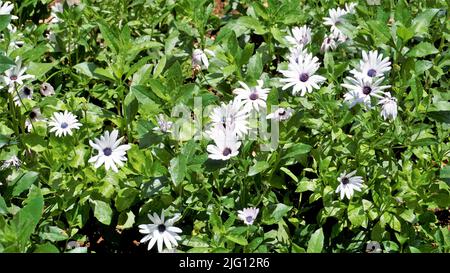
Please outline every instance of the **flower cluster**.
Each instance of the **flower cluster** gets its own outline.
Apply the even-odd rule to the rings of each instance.
[[[346,21],[346,15],[355,13],[355,9],[358,3],[345,3],[345,9],[339,8],[333,8],[328,11],[329,17],[324,17],[324,25],[329,26],[331,33],[325,35],[324,39],[321,46],[321,51],[322,53],[327,51],[336,49],[337,45],[345,42],[348,38],[340,28]]]
[[[391,96],[390,92],[384,92],[384,90],[390,88],[390,85],[381,85],[385,78],[383,75],[391,70],[389,58],[385,58],[375,50],[367,52],[363,50],[362,57],[358,66],[349,72],[353,75],[347,77],[342,85],[345,88],[349,91],[344,96],[344,101],[348,104],[350,108],[359,103],[363,103],[368,109],[372,108],[372,98],[379,99],[378,104],[382,104],[382,109],[381,114],[385,120],[388,119],[395,119],[397,115],[397,102],[396,98]]]

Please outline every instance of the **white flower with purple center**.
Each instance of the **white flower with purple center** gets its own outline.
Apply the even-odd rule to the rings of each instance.
[[[32,123],[35,122],[41,121],[45,121],[47,120],[43,117],[39,108],[33,108],[28,115],[28,117],[25,122],[26,131],[29,132],[30,132],[33,127]]]
[[[173,126],[173,122],[168,120],[163,114],[159,114],[156,118],[157,120],[158,126],[153,128],[154,131],[159,131],[163,133],[167,133],[171,132],[172,126]]]
[[[355,94],[357,93],[361,101],[369,108],[371,108],[371,98],[374,97],[380,99],[382,98],[384,94],[383,90],[391,87],[388,85],[384,86],[380,85],[384,78],[373,79],[375,80],[364,78],[360,78],[346,77],[346,83],[342,84],[342,87],[344,87]]]
[[[82,124],[78,122],[78,120],[76,116],[66,110],[63,112],[55,112],[49,122],[49,126],[52,127],[49,132],[55,132],[56,137],[66,136],[67,134],[72,135],[72,130],[77,129],[79,129]]]
[[[214,160],[227,160],[233,157],[238,155],[239,151],[239,146],[240,148],[242,142],[238,141],[236,133],[234,132],[234,128],[229,127],[225,128],[221,126],[215,126],[207,133],[211,138],[214,141],[215,145],[211,144],[207,146],[207,150],[209,154],[208,157]]]
[[[244,88],[237,88],[232,92],[237,95],[236,98],[243,101],[243,109],[248,112],[249,112],[253,109],[259,112],[259,110],[266,107],[266,101],[268,94],[270,90],[267,88],[263,88],[263,84],[264,84],[263,80],[257,80],[257,85],[250,87],[245,83],[240,81],[239,83]]]
[[[40,86],[40,93],[44,96],[50,96],[55,94],[55,93],[54,89],[52,85],[48,83],[42,83]]]
[[[251,207],[249,208],[245,208],[242,210],[238,210],[238,218],[242,220],[245,224],[250,225],[252,225],[254,222],[259,212],[259,208]]]
[[[388,57],[384,58],[382,54],[378,54],[378,50],[366,52],[362,50],[362,59],[360,62],[359,67],[350,71],[350,73],[359,78],[364,78],[371,79],[375,78],[384,77],[384,74],[391,70],[390,62]]]
[[[319,84],[326,80],[324,77],[315,74],[318,69],[320,65],[317,57],[313,57],[309,52],[305,54],[300,54],[295,61],[291,59],[287,70],[283,70],[279,71],[287,78],[281,79],[281,81],[287,83],[282,87],[282,91],[292,87],[292,94],[295,95],[300,92],[300,96],[304,96],[307,92],[310,93],[315,89],[320,89]]]
[[[311,40],[311,29],[307,26],[303,26],[299,27],[295,27],[291,30],[291,34],[287,36],[285,36],[285,38],[291,45],[296,46],[303,46],[308,44]]]
[[[173,218],[165,220],[165,216],[162,212],[160,217],[154,212],[153,216],[149,213],[148,216],[152,223],[150,224],[143,224],[139,225],[139,232],[143,234],[147,234],[139,241],[142,243],[149,241],[148,246],[148,250],[152,249],[156,243],[159,253],[163,252],[164,245],[168,250],[172,250],[174,246],[178,246],[178,241],[182,238],[177,234],[183,231],[179,228],[174,226],[174,223],[180,218],[180,214],[176,214]]]
[[[212,51],[207,49],[203,50],[199,49],[195,49],[192,54],[192,66],[195,70],[197,68],[204,69],[202,68],[208,69],[209,67],[209,63],[208,56],[205,54],[207,53],[212,56],[215,56],[215,53]]]
[[[241,100],[236,98],[227,104],[223,103],[219,107],[215,107],[212,112],[211,117],[213,127],[221,126],[225,129],[228,127],[234,128],[234,132],[240,137],[244,136],[248,132],[249,128],[248,119],[248,112],[243,108],[243,104]]]
[[[22,105],[22,101],[23,99],[27,99],[31,100],[33,95],[33,91],[30,87],[26,86],[23,86],[19,91],[18,97],[17,95],[13,98],[15,105],[20,106]]]
[[[396,98],[391,96],[390,92],[385,92],[385,97],[380,100],[379,100],[378,104],[382,104],[382,108],[381,115],[383,116],[384,120],[389,119],[390,119],[394,120],[397,116],[398,111],[397,100]]]
[[[21,163],[20,159],[15,155],[12,156],[12,157],[7,160],[5,160],[0,168],[2,170],[13,167],[18,168],[20,167]],[[0,183],[1,186],[3,184],[1,183]]]
[[[335,192],[340,194],[340,199],[342,199],[346,196],[349,200],[353,195],[355,190],[356,191],[361,191],[363,181],[361,176],[353,176],[356,174],[356,170],[348,174],[345,173],[347,172],[341,173],[341,174],[339,178],[337,179],[340,183],[337,188]]]
[[[94,141],[88,140],[91,147],[98,151],[98,155],[91,157],[88,162],[90,163],[94,163],[94,168],[98,168],[104,164],[107,171],[111,168],[115,172],[119,172],[116,164],[120,167],[122,167],[127,159],[125,156],[127,151],[132,147],[128,144],[120,145],[124,137],[118,139],[118,130],[113,130],[112,132],[106,131],[99,139],[95,138]]]
[[[335,39],[333,35],[327,35],[324,39],[321,45],[321,47],[320,49],[321,53],[324,53],[331,50],[331,51],[336,49],[337,48],[337,44]]]
[[[330,26],[330,29],[334,37],[338,38],[339,40],[343,40],[343,37],[345,37],[345,34],[337,27],[340,25],[345,22],[345,18],[343,18],[347,13],[347,11],[338,7],[338,8],[334,9],[334,8],[329,10],[329,17],[325,17],[324,20],[324,25]]]
[[[14,90],[15,84],[22,85],[23,85],[23,81],[29,79],[33,79],[34,77],[33,75],[29,75],[25,74],[27,67],[22,67],[22,61],[20,57],[17,57],[15,61],[16,65],[12,67],[4,72],[5,76],[2,76],[3,82],[10,87],[8,92],[12,93]]]
[[[279,121],[283,121],[287,120],[293,115],[294,111],[293,109],[289,108],[279,108],[265,117],[268,119],[271,119]]]

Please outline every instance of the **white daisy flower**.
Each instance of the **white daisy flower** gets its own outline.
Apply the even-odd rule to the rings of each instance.
[[[180,218],[179,214],[175,215],[173,218],[165,220],[164,214],[162,212],[160,217],[155,213],[152,215],[148,214],[149,219],[152,221],[152,224],[143,224],[139,225],[139,232],[143,234],[147,234],[139,241],[142,243],[149,241],[148,246],[148,251],[157,243],[158,252],[163,252],[163,245],[170,250],[174,247],[178,246],[178,241],[182,238],[176,233],[180,233],[183,231],[179,228],[172,225]]]
[[[232,92],[237,95],[236,98],[243,101],[243,109],[248,112],[254,109],[258,111],[262,108],[266,108],[266,101],[268,94],[270,90],[267,88],[263,88],[263,80],[257,80],[257,86],[249,87],[246,83],[239,81],[240,85],[244,88],[237,88]]]
[[[117,140],[118,134],[118,130],[113,130],[111,133],[106,131],[103,136],[100,136],[100,139],[95,138],[93,143],[91,140],[89,142],[90,146],[99,151],[98,155],[94,156],[89,159],[89,163],[95,163],[93,167],[97,168],[104,164],[106,170],[112,169],[113,171],[118,172],[118,167],[117,169],[116,164],[121,167],[125,164],[122,162],[127,161],[126,155],[126,151],[132,147],[128,144],[120,145],[120,144],[124,137]]]
[[[9,45],[9,48],[12,50],[22,47],[24,44],[24,42],[16,39],[11,38]],[[21,33],[17,33],[17,26],[16,28],[13,24],[9,24],[7,27],[10,33],[10,35],[16,35],[16,38],[20,39],[24,37],[25,36]],[[4,39],[4,35],[2,34],[1,36],[3,40]]]
[[[350,71],[355,77],[364,78],[372,78],[383,77],[385,73],[391,70],[390,62],[388,57],[384,58],[382,54],[378,54],[377,50],[373,51],[369,51],[368,54],[366,51],[362,51],[362,59],[358,68]]]
[[[76,116],[66,110],[63,112],[55,112],[49,122],[49,126],[54,127],[50,129],[50,132],[55,132],[56,137],[66,136],[67,134],[72,135],[72,129],[79,129],[82,124],[78,122],[78,120]]]
[[[32,124],[34,122],[42,121],[46,121],[47,120],[43,117],[39,108],[33,108],[28,115],[28,117],[25,122],[26,131],[29,132],[30,132],[33,127]]]
[[[391,97],[391,95],[389,92],[385,92],[385,97],[380,100],[378,104],[382,104],[382,108],[381,115],[383,116],[384,120],[389,119],[387,118],[394,120],[397,116],[397,111],[398,113],[397,106],[397,100],[395,97]]]
[[[34,77],[33,75],[29,75],[25,74],[27,67],[22,67],[22,61],[20,57],[17,57],[15,61],[16,65],[5,71],[5,76],[2,76],[3,80],[3,81],[6,85],[10,86],[9,91],[11,94],[14,90],[14,84],[16,83],[20,85],[23,85],[23,81],[29,79],[33,79]]]
[[[206,53],[210,54],[211,56],[215,56],[214,52],[210,50],[206,49],[204,51],[200,49],[195,49],[192,54],[192,66],[195,70],[195,68],[200,68],[201,70],[204,66],[205,69],[208,69],[209,65],[209,61],[207,56]]]
[[[356,174],[356,170],[348,174],[346,174],[346,172],[342,173],[338,179],[339,183],[340,183],[337,188],[335,192],[338,193],[340,192],[340,199],[343,199],[345,195],[349,200],[353,195],[355,190],[356,191],[361,191],[363,181],[361,176],[353,176]]]
[[[227,160],[233,157],[238,155],[241,142],[237,140],[237,136],[234,132],[234,128],[227,127],[226,129],[220,126],[216,126],[208,133],[210,137],[215,141],[215,145],[208,145],[207,150],[209,154],[208,158],[215,160]]]
[[[342,17],[347,14],[347,11],[338,7],[338,8],[334,9],[334,8],[329,10],[329,17],[325,17],[324,20],[324,25],[330,26],[331,28],[330,29],[335,38],[344,37],[345,37],[345,34],[337,27],[341,24],[346,20]]]
[[[166,133],[171,132],[172,126],[173,126],[173,122],[170,121],[166,119],[166,118],[163,114],[159,114],[156,118],[157,120],[158,126],[153,128],[154,131],[159,131],[163,133]]]
[[[23,99],[27,99],[31,100],[33,95],[33,91],[30,87],[26,86],[23,86],[20,90],[18,96],[17,95],[13,98],[15,105],[20,106],[22,105],[22,101]]]
[[[289,54],[288,58],[289,62],[297,62],[298,59],[300,55],[304,55],[308,54],[308,51],[302,46],[304,45],[300,45],[298,46],[294,46],[289,48],[290,53]]]
[[[42,83],[40,86],[40,93],[44,96],[50,96],[55,94],[55,93],[54,89],[52,85],[48,83]]]
[[[21,164],[21,163],[20,159],[16,156],[14,155],[9,159],[4,161],[1,167],[0,168],[2,170],[12,167],[19,168]],[[2,185],[1,182],[0,185]]]
[[[364,78],[360,78],[346,77],[346,83],[342,84],[342,86],[349,90],[358,92],[358,95],[362,100],[367,107],[371,108],[371,98],[374,97],[381,99],[384,93],[383,90],[389,88],[391,85],[381,86],[380,84],[383,80],[383,78],[373,79],[375,80]]]
[[[330,50],[334,50],[337,48],[337,44],[333,36],[334,35],[326,35],[324,39],[321,46],[320,51],[322,53],[326,52]]]
[[[212,112],[211,117],[213,127],[222,126],[224,129],[229,127],[234,128],[234,134],[235,132],[239,138],[248,133],[249,128],[248,119],[248,115],[247,110],[243,109],[243,105],[241,100],[236,98],[227,104],[223,103],[219,107],[215,107]]]
[[[366,246],[366,253],[382,253],[382,251],[381,247],[379,243],[375,241],[369,241]]]
[[[285,38],[291,45],[296,46],[303,46],[308,44],[311,40],[311,29],[307,26],[303,26],[299,27],[295,27],[291,30],[291,34],[287,36],[285,36]]]
[[[244,208],[243,210],[239,210],[238,213],[238,218],[245,222],[244,223],[248,225],[252,225],[256,218],[259,212],[259,208],[249,207],[251,208]]]
[[[277,110],[270,114],[265,118],[269,119],[273,119],[279,121],[283,121],[288,119],[293,115],[294,111],[293,109],[289,108],[278,108]]]
[[[279,71],[287,78],[280,80],[287,83],[282,87],[282,91],[292,87],[292,94],[295,95],[301,90],[300,96],[304,96],[306,92],[311,93],[315,89],[320,89],[319,84],[325,80],[325,78],[319,75],[314,75],[318,69],[320,65],[317,57],[314,57],[309,53],[305,54],[300,54],[297,60],[294,62],[291,61],[288,66],[288,70],[283,70]]]
[[[11,19],[18,19],[18,17],[14,15],[11,14],[12,10],[13,10],[14,6],[11,2],[7,1],[3,3],[3,1],[0,1],[0,15],[11,15]]]

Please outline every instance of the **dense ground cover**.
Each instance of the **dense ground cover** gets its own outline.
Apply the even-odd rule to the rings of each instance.
[[[146,0],[25,0],[9,2],[0,1],[0,212],[0,252],[110,252],[129,253],[154,251],[208,252],[449,252],[450,169],[449,165],[450,95],[448,91],[448,69],[450,64],[448,3],[442,0],[412,1],[330,1],[268,0],[264,1]]]

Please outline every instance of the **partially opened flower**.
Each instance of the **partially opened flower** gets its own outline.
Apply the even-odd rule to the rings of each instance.
[[[353,89],[344,94],[344,101],[349,107],[350,108],[354,107],[356,104],[364,102],[364,98],[361,96],[359,91]]]
[[[64,7],[62,3],[60,2],[55,2],[51,7],[51,18],[50,23],[54,23],[55,24],[60,22],[63,21],[59,16],[64,11]]]
[[[335,50],[337,46],[337,44],[333,35],[327,35],[324,39],[323,41],[320,49],[321,53],[323,53],[331,50]]]
[[[279,71],[287,78],[281,79],[281,81],[287,83],[282,87],[282,91],[292,87],[292,94],[295,95],[300,92],[300,96],[304,96],[307,92],[310,93],[315,89],[320,89],[319,85],[326,79],[319,75],[315,75],[320,65],[317,57],[314,57],[309,53],[305,54],[300,54],[296,61],[291,61],[288,66],[288,70],[283,70]]]
[[[359,67],[350,71],[355,77],[360,78],[370,79],[384,76],[384,73],[389,72],[391,69],[390,62],[388,57],[385,58],[375,50],[376,51],[370,51],[367,53],[366,51],[362,51],[362,59],[360,62]]]
[[[389,119],[387,118],[394,120],[397,116],[398,108],[397,104],[397,100],[396,98],[391,96],[390,92],[386,92],[384,97],[377,103],[382,105],[382,109],[381,114],[383,116],[384,120]]]
[[[356,174],[356,170],[348,174],[346,174],[346,172],[342,173],[338,179],[339,183],[340,183],[336,189],[336,193],[340,193],[340,199],[343,199],[345,195],[349,200],[353,195],[355,190],[356,191],[361,191],[363,181],[361,176],[353,176]]]
[[[228,127],[234,128],[234,132],[236,133],[239,138],[248,133],[249,128],[248,119],[248,112],[243,108],[243,104],[241,100],[236,98],[227,104],[223,103],[219,107],[215,107],[212,112],[211,117],[213,127],[218,126],[222,126],[224,129]]]
[[[148,250],[152,249],[155,244],[157,244],[158,252],[163,252],[163,246],[170,250],[174,247],[178,246],[178,241],[182,238],[177,234],[183,231],[179,228],[172,225],[179,219],[179,214],[175,215],[173,218],[165,220],[163,211],[159,217],[155,212],[152,217],[149,213],[148,216],[152,223],[150,224],[143,224],[139,225],[139,232],[143,234],[147,234],[139,241],[142,243],[149,241],[148,246]]]
[[[52,127],[49,132],[55,132],[56,137],[66,136],[67,134],[72,135],[72,130],[77,129],[79,129],[82,124],[78,122],[78,120],[76,116],[66,110],[63,112],[55,112],[49,122],[49,126]]]
[[[311,40],[311,29],[307,26],[302,26],[300,27],[294,27],[291,31],[292,35],[285,36],[285,38],[291,45],[296,46],[303,46],[308,44]]]
[[[195,49],[192,54],[192,66],[193,68],[197,68],[204,69],[202,68],[208,69],[209,65],[209,61],[207,56],[206,53],[211,54],[209,55],[213,56],[215,55],[213,51],[206,49],[204,51],[200,49]]]
[[[13,156],[7,160],[4,161],[0,168],[0,170],[1,170],[13,167],[18,168],[20,167],[21,163],[20,159],[16,156],[15,155]],[[1,186],[1,182],[0,184]]]
[[[243,108],[245,111],[249,112],[253,109],[258,111],[262,108],[266,108],[266,100],[269,92],[269,88],[263,88],[264,81],[258,80],[256,86],[249,87],[246,83],[240,81],[241,88],[237,88],[232,92],[237,95],[236,98],[242,100],[244,105]]]
[[[293,114],[293,109],[289,108],[278,108],[277,110],[270,114],[265,118],[269,119],[273,119],[279,121],[283,121],[289,119]]]
[[[55,93],[54,89],[52,85],[48,83],[42,83],[40,86],[40,93],[44,96],[50,96],[55,94]]]
[[[338,7],[338,8],[334,9],[334,8],[329,10],[329,17],[325,17],[324,20],[324,25],[330,26],[330,29],[335,38],[338,38],[346,35],[337,27],[341,24],[346,20],[342,17],[347,14],[347,11]]]
[[[19,91],[18,97],[17,95],[13,98],[15,105],[20,106],[22,105],[22,100],[25,99],[29,99],[31,100],[33,95],[33,91],[30,87],[26,86],[23,86]]]
[[[118,172],[116,164],[120,167],[124,166],[124,161],[127,161],[126,155],[126,151],[132,147],[128,144],[120,145],[124,137],[118,139],[118,130],[113,130],[112,132],[106,131],[99,139],[95,138],[93,143],[90,139],[89,143],[91,147],[98,151],[98,155],[94,156],[89,159],[89,163],[94,163],[94,167],[97,168],[104,164],[106,170],[112,169],[113,171]]]
[[[354,14],[356,12],[355,7],[356,9],[357,3],[356,2],[353,2],[349,3],[345,3],[345,10],[347,13]]]
[[[244,208],[243,210],[239,210],[238,213],[238,218],[245,222],[244,223],[248,225],[252,225],[256,218],[259,212],[259,208],[249,207],[251,208]]]
[[[32,123],[40,121],[45,121],[47,120],[43,117],[39,108],[33,108],[28,115],[28,117],[25,122],[26,131],[29,132],[30,132],[33,127]]]
[[[210,132],[208,132],[209,136],[215,141],[215,145],[208,145],[207,148],[209,154],[208,158],[216,160],[227,160],[233,157],[238,155],[241,142],[238,140],[233,128],[224,128],[220,126],[217,126],[212,128]]]
[[[157,120],[158,126],[153,128],[154,131],[159,131],[163,133],[166,133],[171,132],[173,124],[173,122],[168,120],[163,114],[159,114],[156,118]]]

